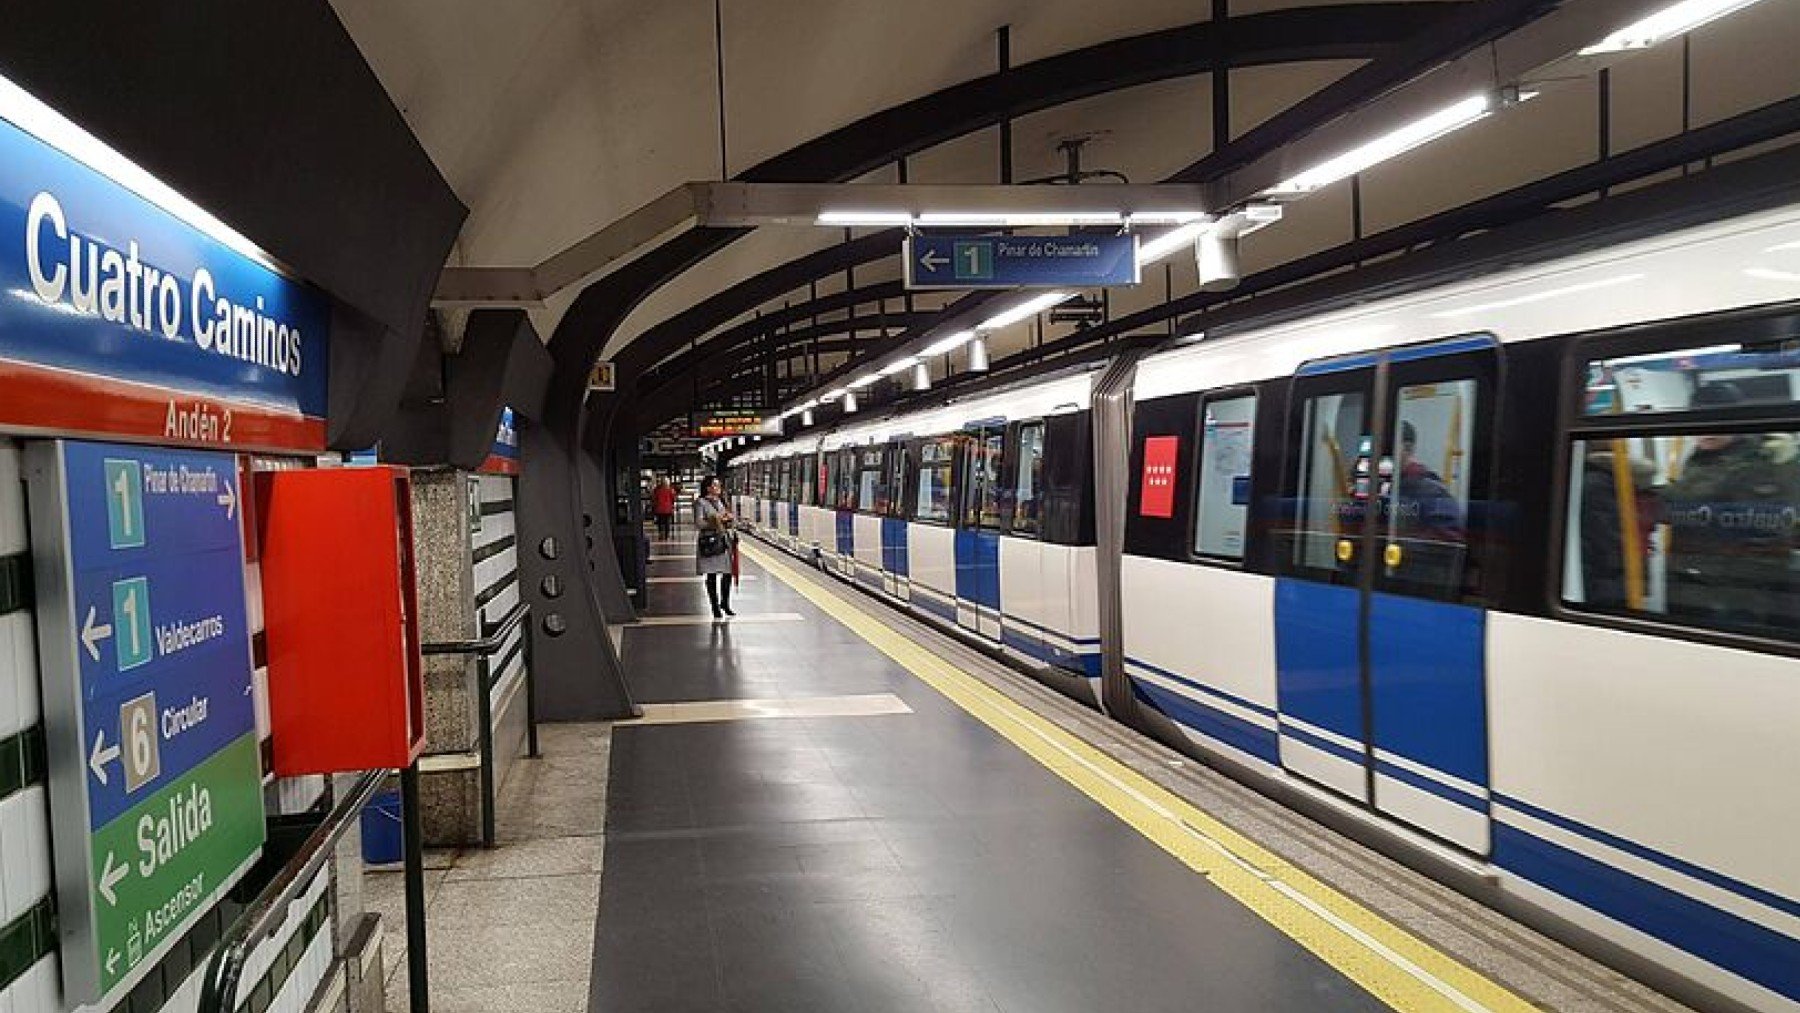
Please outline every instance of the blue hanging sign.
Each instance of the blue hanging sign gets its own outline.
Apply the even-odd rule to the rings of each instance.
[[[909,289],[970,289],[1073,288],[1136,285],[1140,279],[1137,257],[1137,236],[1129,234],[1106,235],[953,237],[949,236],[912,236],[904,244],[905,284]]]
[[[237,455],[55,440],[36,444],[28,452],[34,554],[40,565],[38,611],[46,727],[65,993],[78,1002],[109,998],[130,988],[253,864],[264,841],[261,750],[256,730]]]
[[[519,446],[514,413],[510,407],[503,407],[495,438],[489,455],[479,470],[488,473],[515,475],[520,472]]]
[[[320,450],[325,444],[329,302],[320,292],[290,280],[256,257],[243,253],[16,125],[0,119],[0,429],[95,433],[170,443],[256,449]]]

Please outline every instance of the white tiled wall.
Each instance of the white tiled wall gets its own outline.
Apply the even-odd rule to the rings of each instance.
[[[39,784],[0,800],[0,924],[9,924],[50,895],[52,879],[46,790]],[[39,724],[40,712],[34,620],[29,610],[0,617],[0,739]],[[0,438],[0,557],[26,552],[29,547],[19,445]],[[56,958],[51,954],[0,993],[0,1013],[60,1013],[61,1005]]]

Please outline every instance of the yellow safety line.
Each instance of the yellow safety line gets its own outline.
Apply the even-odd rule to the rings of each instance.
[[[815,578],[774,564],[745,542],[746,553],[803,596],[920,679],[1311,952],[1394,1009],[1401,1011],[1515,1011],[1536,1009],[1524,999],[1326,885],[1157,784],[917,644],[849,602],[823,589]]]

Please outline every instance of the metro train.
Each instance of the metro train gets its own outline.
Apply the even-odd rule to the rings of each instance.
[[[1800,218],[1788,206],[1279,321],[1216,332],[1086,369],[882,417],[858,417],[740,454],[727,483],[747,528],[898,607],[1005,654],[1045,681],[1653,981],[1751,1009],[1800,1008]]]

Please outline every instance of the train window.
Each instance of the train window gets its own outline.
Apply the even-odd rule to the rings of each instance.
[[[856,452],[851,449],[843,449],[836,454],[838,470],[835,507],[841,510],[854,510],[856,506],[857,482]]]
[[[889,506],[889,495],[883,448],[869,448],[858,453],[859,466],[856,510],[885,515]]]
[[[988,429],[982,431],[968,446],[963,517],[963,527],[998,530],[1001,519],[1001,470],[1004,442],[1004,431],[1000,429]]]
[[[1468,514],[1471,484],[1470,460],[1478,408],[1477,379],[1469,378],[1399,386],[1392,408],[1395,457],[1384,457],[1377,467],[1378,523],[1384,538],[1384,577],[1406,584],[1415,594],[1452,595],[1463,586],[1463,572],[1468,559]]]
[[[1566,603],[1605,612],[1657,618],[1710,630],[1800,640],[1800,432],[1759,429],[1695,435],[1645,435],[1573,440],[1562,596]]]
[[[956,440],[952,436],[927,441],[921,445],[919,465],[917,471],[914,519],[923,522],[946,524],[951,520],[952,478]]]
[[[1786,407],[1800,402],[1800,341],[1789,340],[1770,345],[1722,344],[1646,354],[1598,359],[1588,362],[1581,411],[1584,416],[1633,415],[1742,407]]]
[[[880,511],[883,515],[896,516],[903,515],[903,501],[906,484],[906,472],[909,461],[910,451],[904,443],[891,447],[889,454],[891,465],[887,481],[888,499]]]
[[[1235,561],[1243,559],[1246,541],[1257,396],[1252,394],[1208,400],[1203,409],[1194,550],[1199,555]]]
[[[1012,529],[1015,533],[1036,536],[1039,531],[1039,517],[1044,489],[1044,465],[1043,456],[1045,425],[1041,421],[1021,425],[1018,434],[1018,458],[1013,469],[1014,481],[1012,485],[1013,509]]]
[[[1292,563],[1296,568],[1335,571],[1340,564],[1340,553],[1352,548],[1352,541],[1361,532],[1371,485],[1369,476],[1372,441],[1367,431],[1365,396],[1360,390],[1312,397],[1305,402],[1299,469],[1298,520],[1292,551]]]

